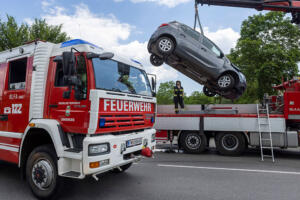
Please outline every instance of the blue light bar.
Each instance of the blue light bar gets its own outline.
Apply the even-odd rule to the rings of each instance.
[[[67,47],[75,45],[84,44],[90,45],[94,47],[102,49],[102,48],[96,45],[86,41],[79,39],[74,39],[72,40],[71,40],[64,42],[61,44],[61,48]]]

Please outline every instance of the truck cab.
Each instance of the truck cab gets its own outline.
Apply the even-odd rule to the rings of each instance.
[[[137,61],[120,57],[98,46],[83,40],[76,39],[58,44],[40,41],[24,45],[8,51],[0,52],[0,144],[0,159],[18,164],[24,174],[34,194],[40,198],[52,197],[59,187],[59,176],[82,179],[89,175],[97,179],[96,175],[110,170],[119,171],[125,170],[134,162],[140,159],[142,155],[151,157],[155,144],[155,131],[153,127],[155,121],[156,101],[154,87],[156,81],[152,80],[152,86],[142,65]]]

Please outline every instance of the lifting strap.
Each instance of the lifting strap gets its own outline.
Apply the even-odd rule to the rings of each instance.
[[[204,35],[203,29],[201,23],[198,10],[198,5],[197,0],[195,0],[195,11],[194,26],[194,30],[196,30],[197,25],[197,21],[199,26],[202,36],[203,35]]]

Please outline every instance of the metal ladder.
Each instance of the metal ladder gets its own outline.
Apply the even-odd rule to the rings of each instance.
[[[272,138],[271,125],[269,115],[269,105],[267,104],[264,106],[267,108],[260,108],[259,104],[257,104],[257,111],[258,127],[260,143],[261,155],[261,160],[264,161],[264,157],[268,157],[272,158],[272,161],[275,162],[274,157],[273,145]],[[267,133],[268,132],[264,131],[263,130],[267,129],[265,127],[262,131],[262,125],[263,126],[268,128],[269,137],[265,138],[263,136],[264,134],[262,133]],[[264,152],[264,150],[270,150],[271,154],[272,155],[266,154]],[[268,142],[268,145],[265,145],[266,142]]]

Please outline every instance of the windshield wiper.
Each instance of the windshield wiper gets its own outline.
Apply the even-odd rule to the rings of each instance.
[[[122,92],[120,89],[116,88],[112,88],[111,90],[117,92]]]

